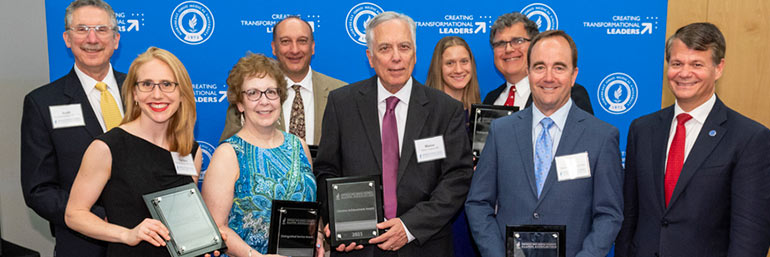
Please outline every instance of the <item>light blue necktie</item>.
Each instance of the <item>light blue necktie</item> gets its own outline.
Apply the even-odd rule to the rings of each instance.
[[[553,142],[549,132],[550,127],[555,123],[549,117],[545,117],[540,122],[542,130],[536,141],[535,154],[535,175],[538,198],[539,198],[545,181],[548,175],[552,161],[552,146]]]

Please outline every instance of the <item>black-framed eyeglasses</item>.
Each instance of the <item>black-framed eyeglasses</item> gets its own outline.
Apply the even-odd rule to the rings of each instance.
[[[521,45],[526,42],[528,42],[532,39],[530,39],[522,37],[515,37],[510,40],[506,41],[505,40],[497,41],[492,43],[492,47],[496,49],[501,49],[505,48],[506,45],[510,45],[513,47],[517,47]]]
[[[86,36],[92,29],[99,36],[108,36],[115,28],[111,27],[107,25],[96,25],[92,26],[84,25],[78,25],[69,28],[67,29],[71,31],[75,34],[79,36]]]
[[[160,90],[160,91],[169,93],[174,91],[178,85],[178,82],[163,81],[156,83],[150,80],[145,80],[147,81],[139,81],[135,83],[137,89],[142,92],[150,92],[154,90],[155,86],[157,86]]]
[[[274,100],[279,98],[278,88],[269,88],[264,91],[261,91],[257,89],[251,89],[243,91],[241,91],[241,93],[246,95],[247,99],[251,101],[258,101],[262,96],[263,95],[269,100]]]

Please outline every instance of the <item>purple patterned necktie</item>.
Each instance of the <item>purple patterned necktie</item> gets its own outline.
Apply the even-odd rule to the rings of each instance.
[[[385,217],[389,219],[395,218],[397,213],[397,197],[396,192],[397,174],[399,163],[399,148],[397,124],[394,111],[399,100],[396,96],[391,96],[386,99],[386,110],[382,122],[382,163],[383,193],[385,212]]]

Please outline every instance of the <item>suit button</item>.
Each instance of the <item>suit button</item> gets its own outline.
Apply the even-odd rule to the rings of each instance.
[[[664,219],[665,220],[662,220],[661,225],[662,227],[666,227],[670,224],[669,223],[668,221]]]
[[[535,213],[537,212],[533,213],[533,218],[535,219],[539,219],[540,217],[539,213]]]

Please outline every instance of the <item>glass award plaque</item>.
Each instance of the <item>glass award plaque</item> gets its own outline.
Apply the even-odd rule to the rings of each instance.
[[[566,226],[562,225],[524,225],[520,226],[506,226],[506,257],[565,257],[566,247]]]
[[[363,245],[368,244],[368,240],[377,236],[384,232],[376,227],[376,224],[383,221],[384,217],[381,178],[380,176],[361,176],[355,177],[331,178],[327,179],[327,190],[329,213],[329,226],[331,234],[331,246],[335,247],[341,244],[348,244],[352,242]]]
[[[272,203],[269,240],[268,247],[268,254],[278,254],[283,256],[302,257],[314,257],[316,253],[316,242],[318,233],[319,209],[319,204],[316,202],[305,202],[291,201],[273,200]]]
[[[206,206],[195,184],[192,183],[144,195],[143,198],[153,218],[159,220],[168,228],[171,239],[165,244],[172,257],[186,257],[198,256],[218,250],[224,251],[226,246],[222,239],[221,235]]]
[[[491,123],[495,119],[510,115],[519,110],[518,107],[512,106],[486,105],[482,104],[473,104],[471,107],[471,111],[469,120],[470,130],[470,136],[473,156],[478,159],[485,144],[486,139],[488,135]]]

